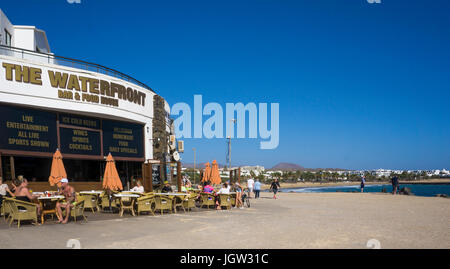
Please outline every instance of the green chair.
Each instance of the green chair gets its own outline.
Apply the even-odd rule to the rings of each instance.
[[[161,213],[161,215],[163,215],[163,211],[166,210],[170,211],[172,214],[173,210],[173,199],[168,197],[169,196],[156,195],[155,198],[155,210],[159,210]]]
[[[215,196],[213,194],[207,193],[201,193],[201,207],[202,207],[206,206],[209,210],[210,205],[211,206],[215,207]]]
[[[83,200],[85,201],[84,205],[84,209],[90,209],[95,215],[95,210],[100,211],[98,204],[98,195],[94,194],[80,194],[79,199],[79,201]],[[109,207],[109,204],[108,205]]]
[[[231,195],[229,194],[219,194],[219,206],[222,207],[226,207],[227,209],[231,209],[232,206],[231,201]]]
[[[37,205],[32,203],[17,200],[8,198],[4,198],[4,203],[9,213],[9,217],[10,221],[9,225],[10,227],[15,220],[18,222],[18,228],[20,228],[21,221],[25,221],[29,220],[34,221],[35,224],[39,223],[38,222],[37,209]]]
[[[153,215],[155,215],[154,213],[156,209],[156,205],[155,196],[153,195],[145,195],[137,199],[136,206],[137,204],[137,213],[139,216],[141,212],[149,212]]]
[[[100,206],[102,210],[105,210],[105,208],[109,209],[111,205],[111,207],[112,208],[119,208],[120,205],[118,206],[117,202],[114,196],[112,196],[111,200],[111,204],[110,203],[109,197],[107,193],[105,191],[101,197]]]
[[[236,206],[236,194],[231,194],[231,199],[230,197],[231,201],[231,206],[234,207]]]
[[[121,197],[117,200],[119,200],[120,206],[119,216],[122,217],[125,210],[129,210],[134,217],[135,215],[134,208],[135,200],[134,198],[128,197]]]
[[[177,212],[177,208],[180,207],[182,208],[184,212],[186,212],[186,208],[184,206],[184,202],[186,198],[190,196],[189,194],[185,193],[179,193],[182,194],[186,194],[183,196],[174,196],[173,201],[173,205],[175,213]]]
[[[75,203],[70,212],[70,218],[71,216],[74,220],[76,224],[77,220],[77,218],[82,216],[87,223],[87,219],[84,214],[84,206],[85,200],[82,200]],[[67,214],[65,208],[63,214]]]
[[[193,193],[192,192],[189,196],[185,197],[185,198],[183,202],[183,207],[189,211],[193,210],[191,209],[193,208],[197,207],[196,206],[195,202],[197,197],[197,194]]]

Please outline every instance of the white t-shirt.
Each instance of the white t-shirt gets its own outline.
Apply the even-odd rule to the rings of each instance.
[[[216,193],[219,194],[230,194],[230,189],[228,188],[222,188]]]
[[[1,185],[0,186],[0,195],[5,196],[6,196],[6,190],[8,189],[8,185],[7,184],[3,184]]]
[[[249,188],[253,188],[254,184],[254,180],[253,179],[249,179],[247,182],[247,187]]]
[[[137,186],[133,188],[129,191],[135,192],[144,193],[144,188],[143,186],[139,187]]]

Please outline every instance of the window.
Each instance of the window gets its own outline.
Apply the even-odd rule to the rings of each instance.
[[[11,46],[11,41],[12,37],[10,33],[5,29],[5,38],[6,46]]]

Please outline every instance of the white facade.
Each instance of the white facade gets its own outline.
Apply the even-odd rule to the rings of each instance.
[[[27,26],[13,25],[6,16],[0,8],[0,45],[4,45],[23,49],[40,52],[47,53],[51,53],[50,48],[45,31],[38,29],[34,26]],[[11,39],[7,38],[10,34]]]
[[[152,141],[153,131],[153,99],[156,93],[146,88],[119,78],[88,70],[69,67],[58,64],[58,60],[52,59],[49,53],[47,59],[45,54],[31,53],[24,57],[17,52],[8,48],[0,47],[0,104],[7,104],[71,114],[96,118],[129,122],[143,125],[144,139],[144,160],[153,160],[153,145]],[[74,76],[117,84],[145,95],[145,104],[115,98],[118,104],[114,106],[75,98],[63,98],[59,95],[62,89],[53,86],[49,72],[59,72],[70,76]],[[13,26],[0,9],[0,30],[2,34],[0,45],[5,45],[5,30],[12,35],[12,42],[10,46],[40,52],[50,53],[50,48],[44,31],[37,29],[33,26]],[[16,80],[15,75],[12,80],[7,79],[7,69],[4,64],[39,69],[41,85]],[[166,101],[165,106],[166,113],[170,116],[170,106]],[[77,94],[77,90],[63,90],[67,92]],[[78,90],[78,94],[90,93]]]

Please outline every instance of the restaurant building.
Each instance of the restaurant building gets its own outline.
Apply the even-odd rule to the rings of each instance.
[[[144,188],[149,189],[151,184],[160,184],[161,180],[169,179],[173,174],[168,164],[173,161],[171,156],[176,150],[171,143],[171,128],[170,109],[168,103],[151,88],[143,83],[118,71],[97,64],[54,55],[51,50],[45,32],[33,26],[14,26],[0,9],[0,176],[7,180],[23,175],[37,188],[45,183],[47,188],[53,153],[59,148],[70,181],[82,189],[98,188],[101,182],[105,164],[105,158],[110,152],[115,159],[117,168],[125,183],[133,179],[144,179]]]

